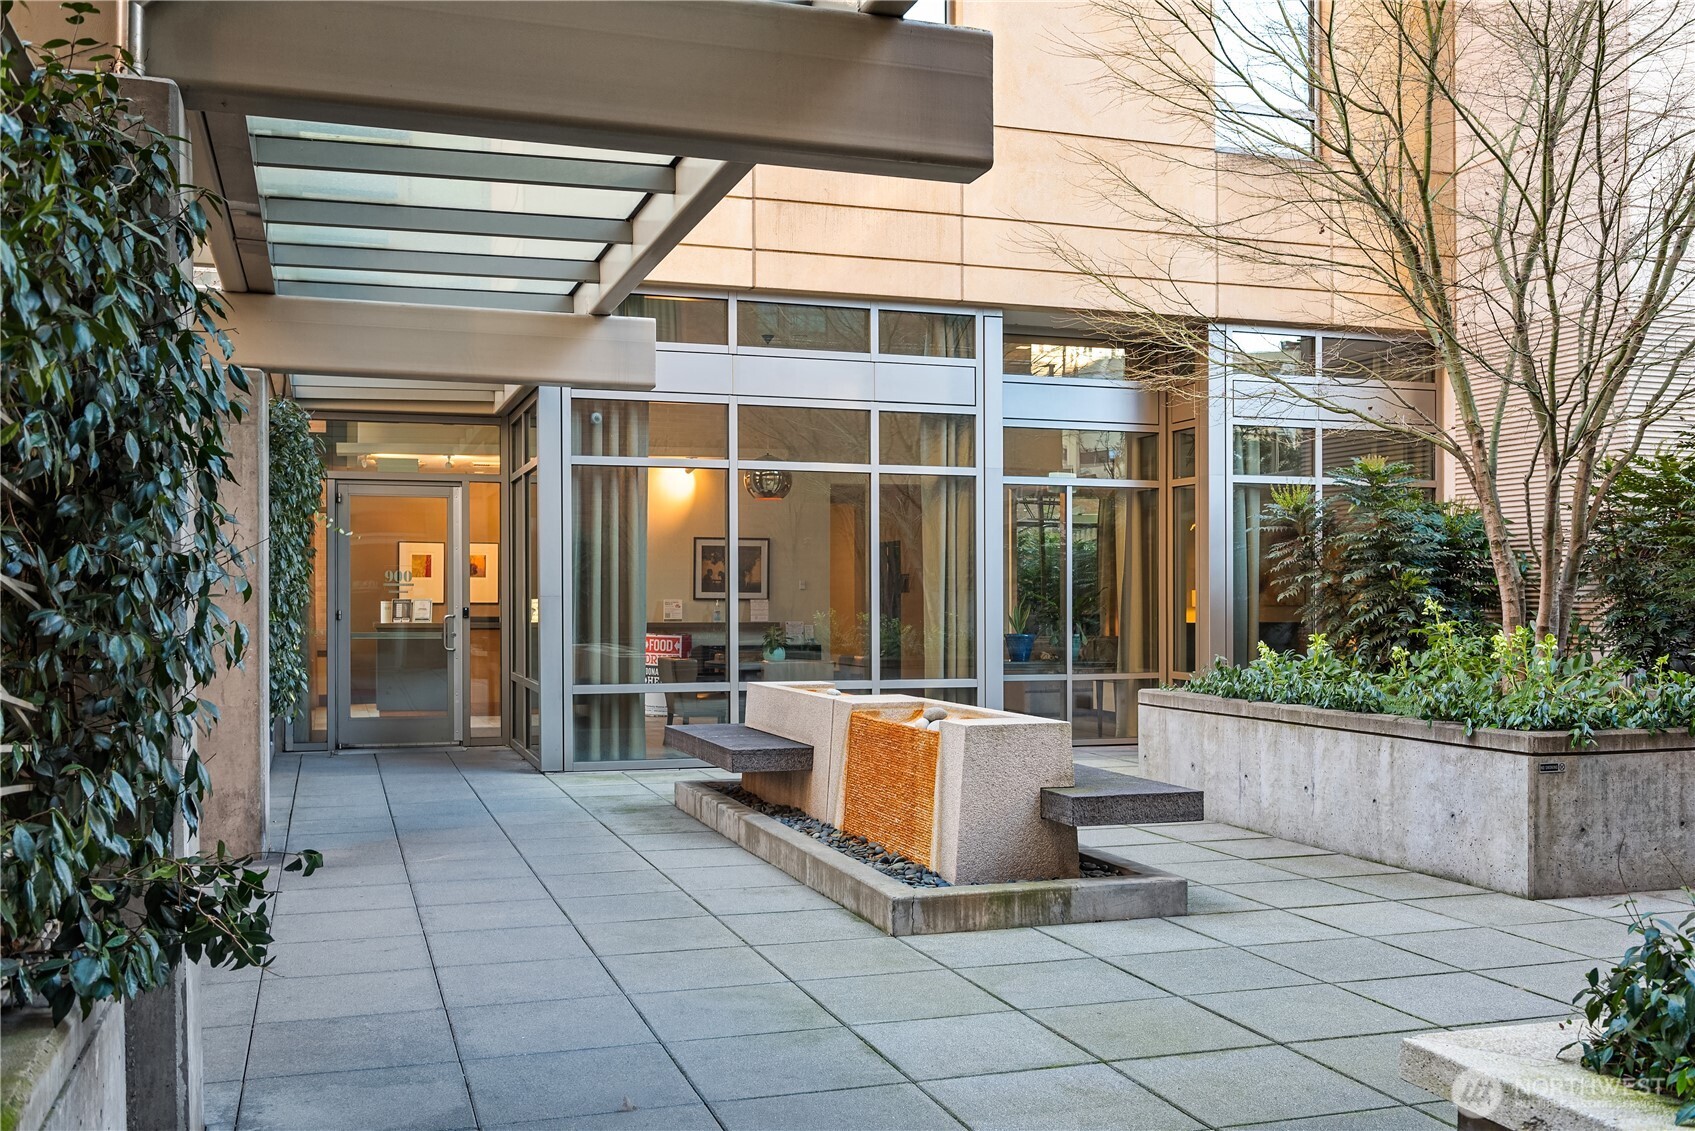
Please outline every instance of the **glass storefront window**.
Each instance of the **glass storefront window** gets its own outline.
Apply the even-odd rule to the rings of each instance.
[[[1326,336],[1323,340],[1323,369],[1326,377],[1346,381],[1434,383],[1438,366],[1435,352],[1428,342],[1342,338]]]
[[[1158,686],[1158,680],[1150,679],[1139,680],[1090,678],[1074,680],[1072,687],[1072,712],[1071,719],[1074,742],[1134,742],[1137,737],[1137,715],[1138,695],[1141,690]]]
[[[1064,339],[1008,335],[1003,338],[1003,374],[1015,376],[1124,379],[1128,376],[1125,350],[1116,346]]]
[[[660,342],[711,345],[728,345],[728,300],[712,298],[689,298],[633,294],[617,307],[616,313],[621,316],[653,318],[656,324],[656,339]]]
[[[1003,703],[1006,711],[1062,721],[1067,719],[1066,682],[1062,680],[1008,680],[1003,687]]]
[[[1172,479],[1180,479],[1193,478],[1196,474],[1196,429],[1186,428],[1172,432]]]
[[[728,692],[669,691],[665,692],[581,694],[575,697],[572,718],[573,759],[577,762],[621,762],[677,758],[676,754],[665,749],[664,732],[668,719],[680,723],[724,722],[728,717]]]
[[[967,359],[975,358],[975,336],[976,320],[974,315],[890,310],[883,310],[879,312],[879,352],[884,354]]]
[[[1314,464],[1314,433],[1312,429],[1254,425],[1236,426],[1233,433],[1233,468],[1237,475],[1279,475],[1312,476]]]
[[[1005,474],[1011,476],[1061,476],[1094,479],[1158,480],[1158,433],[1097,430],[1010,427],[1005,430],[1003,461]]]
[[[1065,586],[1067,514],[1065,490],[1035,485],[1009,485],[1006,489],[1006,524],[1009,558],[1006,576],[1006,669],[1007,673],[1061,672],[1065,670],[1066,619]]]
[[[975,624],[976,604],[974,479],[958,476],[885,474],[881,479],[879,568],[880,604],[879,639],[882,679],[936,679],[969,678],[975,674]]]
[[[584,399],[571,402],[572,450],[574,454],[611,457],[699,459],[726,459],[728,442],[727,408],[724,404],[652,401]]]
[[[442,473],[456,475],[497,474],[500,470],[500,425],[331,419],[327,421],[323,439],[326,471],[354,470],[409,474],[420,473]]]
[[[524,608],[519,610],[525,621],[525,630],[522,635],[526,643],[526,674],[532,679],[539,678],[540,668],[539,520],[538,480],[535,472],[524,475],[523,482],[526,546]]]
[[[974,444],[975,419],[971,416],[936,413],[885,412],[881,414],[879,422],[881,462],[887,465],[954,467],[973,467],[975,460]]]
[[[1171,490],[1173,520],[1172,575],[1175,580],[1172,610],[1174,625],[1172,668],[1174,672],[1191,673],[1195,671],[1197,646],[1197,608],[1198,586],[1197,537],[1197,503],[1196,488],[1192,486],[1173,486]]]
[[[1380,430],[1325,428],[1322,435],[1324,473],[1328,475],[1348,466],[1360,457],[1377,456],[1391,462],[1411,464],[1417,478],[1429,480],[1435,477],[1435,446],[1429,442]]]
[[[499,483],[472,482],[469,486],[469,555],[467,592],[470,614],[468,621],[469,659],[470,734],[471,738],[498,738],[501,732],[502,695],[501,644],[502,607],[501,520],[501,491]]]
[[[870,415],[868,411],[759,405],[743,405],[738,409],[739,453],[742,460],[864,464],[870,463]]]
[[[1225,345],[1225,365],[1235,375],[1288,378],[1309,377],[1314,375],[1316,363],[1316,339],[1311,335],[1283,333],[1248,332],[1229,332]]]
[[[737,304],[737,343],[744,347],[862,353],[870,353],[870,309],[791,303],[739,300]]]
[[[307,624],[302,643],[305,653],[307,684],[299,711],[292,721],[292,737],[296,744],[323,743],[328,741],[328,716],[330,701],[328,674],[328,597],[329,527],[325,513],[328,493],[321,495],[319,519],[314,525],[312,538],[313,558],[312,593],[307,615]]]
[[[1232,581],[1234,652],[1237,663],[1246,663],[1254,657],[1260,641],[1278,651],[1305,649],[1308,637],[1301,623],[1299,604],[1282,601],[1278,595],[1282,587],[1272,576],[1270,551],[1284,537],[1265,527],[1264,510],[1272,498],[1273,484],[1240,484],[1235,487],[1232,503]]]
[[[1158,490],[1154,488],[1096,488],[1079,486],[1072,491],[1072,591],[1071,644],[1073,672],[1154,672],[1158,666]]]
[[[789,492],[781,499],[754,499],[744,490],[738,490],[740,541],[738,561],[740,645],[736,659],[741,680],[806,680],[869,681],[872,677],[872,650],[877,644],[870,604],[870,475],[861,473],[790,471]]]

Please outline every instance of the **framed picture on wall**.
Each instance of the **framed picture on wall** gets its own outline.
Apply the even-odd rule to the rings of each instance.
[[[728,599],[729,594],[729,566],[726,538],[698,538],[694,539],[694,598],[698,600]],[[739,543],[736,567],[738,572],[739,596],[742,600],[770,598],[770,539],[742,539]]]
[[[405,596],[439,602],[445,601],[445,544],[400,541],[397,552],[397,567],[403,580],[402,584],[411,586]]]
[[[497,543],[474,543],[470,544],[469,563],[469,603],[474,604],[494,604],[499,602],[499,569],[498,558],[499,548]]]

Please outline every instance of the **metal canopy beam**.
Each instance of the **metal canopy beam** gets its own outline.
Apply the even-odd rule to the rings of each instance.
[[[266,219],[273,224],[293,223],[339,227],[412,230],[443,233],[606,242],[629,241],[632,237],[632,222],[625,220],[381,204],[323,201],[292,198],[272,197],[266,201]]]
[[[296,280],[284,282],[290,296],[391,304],[411,304],[431,306],[473,307],[490,309],[552,313],[565,313],[571,311],[572,303],[569,295],[528,292],[419,287],[366,283]]]
[[[307,168],[337,171],[656,192],[671,192],[676,181],[671,166],[354,142],[259,136],[252,138],[253,161],[256,166]]]
[[[232,360],[265,371],[467,382],[497,386],[509,384],[652,390],[655,372],[655,327],[652,319],[576,315],[252,294],[227,294],[223,327],[230,336]]]
[[[142,35],[147,73],[177,80],[189,109],[454,133],[955,182],[975,181],[993,163],[992,37],[983,31],[878,18],[854,12],[740,0],[709,5],[680,0],[544,4],[497,0],[397,3],[369,0],[316,3],[264,0],[232,5],[210,0],[156,0],[146,8]]]
[[[515,256],[376,249],[353,247],[278,243],[270,246],[273,266],[315,267],[356,270],[377,270],[477,276],[499,276],[561,281],[596,281],[599,277],[599,268],[595,262]]]

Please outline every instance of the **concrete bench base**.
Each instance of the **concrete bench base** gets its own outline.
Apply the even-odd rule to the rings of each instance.
[[[1403,1039],[1399,1067],[1404,1079],[1437,1095],[1451,1098],[1460,1111],[1459,1127],[1488,1131],[1541,1127],[1550,1131],[1664,1131],[1672,1127],[1676,1103],[1669,1098],[1637,1092],[1614,1079],[1585,1070],[1578,1062],[1578,1051],[1559,1052],[1579,1036],[1576,1026],[1546,1022],[1425,1034]]]
[[[1111,877],[970,885],[941,888],[914,888],[900,882],[726,796],[715,782],[683,781],[674,786],[675,804],[679,809],[891,935],[923,934],[1174,916],[1187,913],[1187,880],[1137,864],[1110,851],[1090,848],[1084,855],[1126,873]]]

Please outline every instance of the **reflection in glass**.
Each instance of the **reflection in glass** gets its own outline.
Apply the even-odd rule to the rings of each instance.
[[[1137,697],[1140,690],[1158,686],[1156,679],[1135,680],[1090,678],[1074,680],[1072,687],[1072,733],[1075,742],[1134,742],[1137,737]]]
[[[739,451],[740,459],[863,464],[870,463],[870,420],[868,411],[753,405],[743,405],[738,409]]]
[[[793,471],[790,492],[781,500],[761,502],[737,490],[741,546],[737,574],[741,631],[737,663],[743,680],[869,680],[875,636],[870,604],[870,476],[862,473]]]
[[[724,460],[728,458],[727,407],[723,404],[653,401],[573,399],[571,403],[572,452],[577,455]]]
[[[1225,364],[1235,375],[1289,378],[1310,377],[1314,374],[1316,362],[1315,338],[1309,335],[1251,332],[1230,332],[1225,345]]]
[[[1067,718],[1065,695],[1066,682],[1062,680],[1009,680],[1004,685],[1004,708],[1010,712],[1063,721]]]
[[[975,357],[975,316],[967,314],[934,313],[892,310],[882,310],[879,315],[879,352],[886,354],[969,359]]]
[[[1233,430],[1233,465],[1235,473],[1246,475],[1281,475],[1312,476],[1314,464],[1314,431],[1310,429],[1255,425],[1251,426],[1239,425]]]
[[[320,499],[318,520],[314,523],[312,538],[313,559],[312,590],[302,642],[307,676],[307,685],[297,712],[291,723],[292,740],[296,744],[327,742],[329,697],[328,680],[328,524],[324,512],[328,497],[325,493]]]
[[[940,413],[885,412],[881,414],[879,424],[881,462],[886,465],[905,465],[970,468],[975,463],[974,444],[975,420],[971,416]]]
[[[470,737],[475,738],[498,738],[501,731],[502,696],[501,655],[502,564],[500,560],[501,526],[501,486],[495,482],[474,482],[469,485],[469,557],[467,583],[469,661]]]
[[[1172,668],[1174,672],[1189,673],[1195,671],[1197,643],[1197,538],[1196,487],[1188,486],[1171,488],[1173,516],[1172,572],[1175,582],[1173,607],[1174,627]]]
[[[1277,595],[1281,587],[1272,576],[1269,552],[1284,536],[1266,528],[1263,511],[1270,502],[1274,484],[1240,484],[1235,487],[1232,505],[1232,613],[1234,660],[1240,664],[1254,659],[1259,641],[1279,651],[1304,649],[1307,642],[1297,603],[1281,601]]]
[[[539,520],[538,481],[536,472],[532,471],[523,476],[523,489],[525,497],[525,529],[527,537],[525,584],[525,608],[519,611],[526,621],[525,638],[527,642],[526,672],[531,679],[539,679],[540,669],[539,659],[540,653]]]
[[[495,424],[467,424],[329,419],[322,435],[326,470],[354,470],[409,473],[428,472],[458,475],[496,474],[500,469],[500,427]]]
[[[879,549],[881,679],[963,679],[975,674],[974,480],[965,477],[885,474],[881,480],[881,543]]]
[[[1124,379],[1127,375],[1125,349],[1104,344],[1051,338],[1045,339],[1007,334],[1003,340],[1003,374],[1017,376]]]
[[[705,298],[686,298],[632,294],[618,308],[616,313],[622,316],[651,318],[655,320],[657,341],[664,342],[715,345],[728,345],[728,300]]]
[[[737,302],[738,345],[748,347],[866,353],[870,351],[870,310],[861,308],[741,300]]]
[[[1428,342],[1338,338],[1326,336],[1323,345],[1323,366],[1326,377],[1350,381],[1371,381],[1434,382],[1438,363],[1434,350]]]
[[[1066,513],[1064,490],[1036,485],[1010,485],[1006,487],[1006,526],[1008,542],[1005,643],[1007,673],[1064,672],[1066,665],[1067,619],[1065,607]]]
[[[1158,480],[1158,433],[1107,430],[1052,429],[1015,427],[1004,430],[1004,473],[1010,476],[1036,476],[1059,475],[1096,479]]]
[[[1158,670],[1158,489],[1077,487],[1073,490],[1072,539],[1073,572],[1072,651],[1074,672],[1141,672]]]
[[[694,694],[681,691],[655,694],[631,693],[581,694],[572,697],[573,762],[637,761],[676,758],[664,748],[664,728],[667,723],[667,704],[674,704],[671,715],[678,722],[725,721],[728,704],[728,692]]]
[[[1172,478],[1177,479],[1193,478],[1196,474],[1196,431],[1193,427],[1173,431],[1172,436]]]
[[[1435,446],[1429,442],[1380,430],[1326,428],[1323,433],[1324,473],[1328,475],[1353,463],[1358,457],[1377,456],[1391,462],[1411,464],[1417,478],[1429,480],[1435,477]]]

